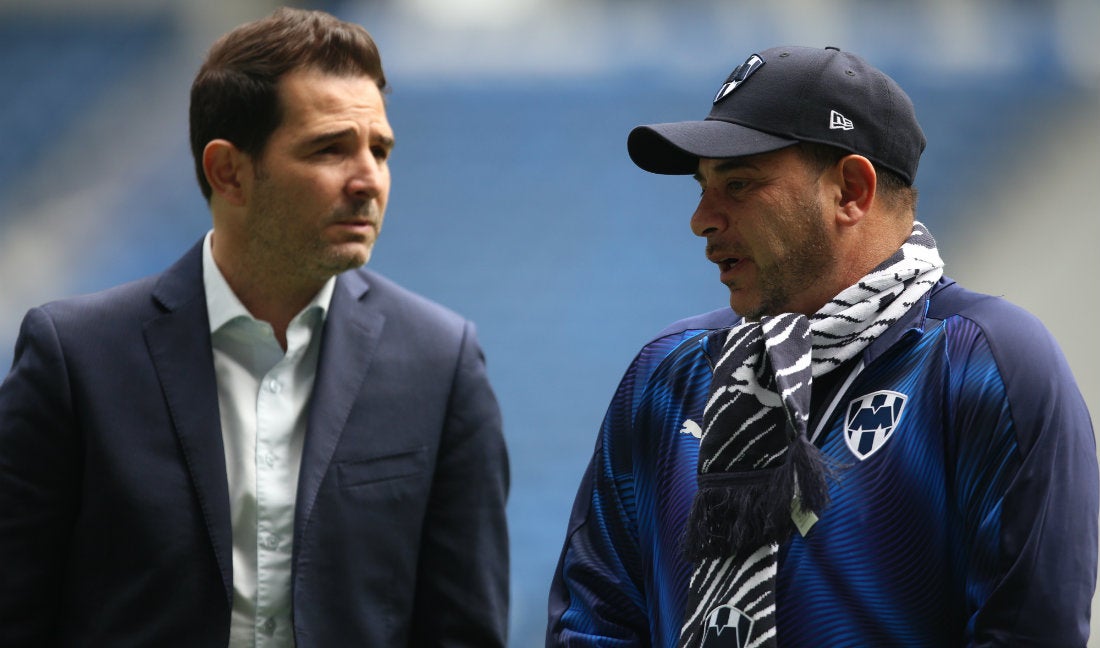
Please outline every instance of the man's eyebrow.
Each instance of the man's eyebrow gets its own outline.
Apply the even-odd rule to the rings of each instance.
[[[725,159],[715,165],[713,169],[714,173],[726,173],[735,170],[745,168],[758,170],[757,166],[753,164],[746,158],[731,158]],[[697,170],[693,175],[694,179],[698,182],[702,183],[702,176]]]
[[[394,137],[380,134],[373,137],[378,144],[383,146],[388,149],[393,149],[395,145],[395,141]]]
[[[339,140],[349,136],[354,136],[358,134],[354,128],[347,128],[336,131],[324,132],[306,139],[302,144],[303,147],[308,148],[319,146]],[[372,138],[375,142],[387,148],[392,149],[395,143],[394,137],[386,135],[373,135]]]
[[[301,145],[306,148],[317,146],[335,141],[354,133],[353,129],[347,128],[336,131],[323,132],[319,134],[312,136],[301,142]]]
[[[743,168],[758,170],[758,165],[751,163],[747,158],[729,158],[715,165],[714,170],[721,173]]]

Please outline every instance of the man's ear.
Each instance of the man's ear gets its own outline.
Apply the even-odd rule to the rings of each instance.
[[[852,154],[844,157],[837,164],[838,177],[840,184],[840,199],[838,207],[838,218],[846,220],[850,224],[857,222],[870,211],[877,191],[877,176],[873,164],[866,158],[859,155]]]
[[[213,195],[219,196],[231,205],[242,206],[247,203],[246,186],[252,172],[251,159],[228,140],[216,139],[208,142],[203,151],[203,168],[206,178],[212,189]]]

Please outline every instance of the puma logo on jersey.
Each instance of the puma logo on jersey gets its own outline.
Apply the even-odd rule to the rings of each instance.
[[[844,433],[846,442],[851,452],[861,461],[866,459],[882,448],[889,440],[899,423],[908,398],[905,394],[888,390],[881,390],[852,400],[848,407]]]
[[[689,434],[697,439],[701,439],[702,433],[702,429],[697,423],[690,419],[684,421],[680,430],[680,434]]]

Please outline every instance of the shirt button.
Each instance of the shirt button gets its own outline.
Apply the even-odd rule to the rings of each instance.
[[[268,550],[274,550],[279,544],[278,538],[274,534],[266,533],[261,535],[260,542],[261,547]]]
[[[274,466],[276,462],[276,458],[274,454],[268,451],[263,457],[263,461],[269,468]]]
[[[267,386],[268,391],[277,395],[282,389],[281,383],[274,379],[268,381]]]
[[[261,629],[264,633],[268,635],[272,635],[276,628],[276,622],[274,618],[269,618],[262,624]]]

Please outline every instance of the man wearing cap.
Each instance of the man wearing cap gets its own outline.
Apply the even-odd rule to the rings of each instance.
[[[933,235],[916,219],[914,178],[925,140],[909,98],[894,81],[855,55],[829,48],[779,47],[750,55],[720,86],[706,120],[638,127],[628,136],[628,152],[638,167],[657,174],[694,174],[703,191],[690,223],[729,290],[731,307],[680,321],[665,329],[639,352],[614,395],[578,493],[550,595],[547,646],[783,647],[800,646],[1086,646],[1097,565],[1098,469],[1090,415],[1059,348],[1038,319],[1001,299],[969,292],[945,276]]]

